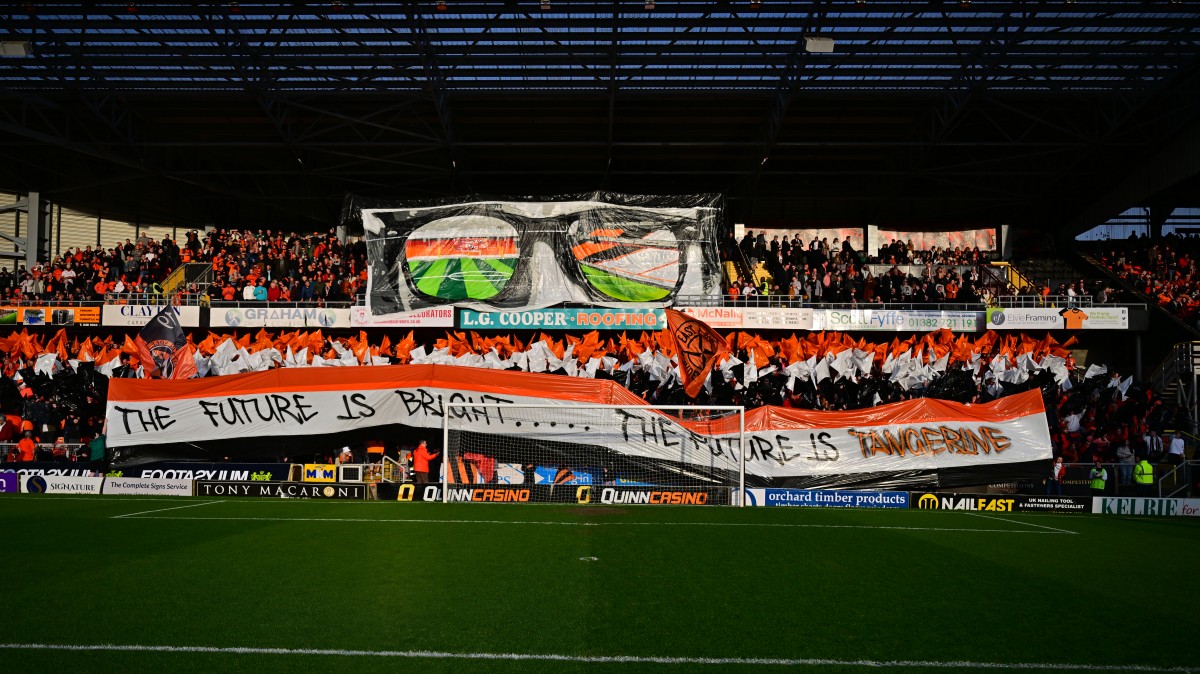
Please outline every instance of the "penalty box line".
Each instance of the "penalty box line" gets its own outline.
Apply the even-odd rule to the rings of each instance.
[[[969,669],[990,670],[997,669],[1169,673],[1196,672],[1198,667],[1174,667],[1130,664],[1122,665],[1103,665],[1076,663],[999,662],[969,661],[837,659],[819,658],[744,658],[645,656],[598,656],[559,654],[420,651],[329,649],[307,649],[252,647],[165,646],[157,645],[0,643],[0,650],[15,650],[83,652],[131,652],[251,655],[315,656],[494,661],[544,661],[594,664],[732,665],[778,667],[822,667],[847,666],[905,669]]]
[[[141,511],[137,512],[113,516],[109,519],[117,519],[130,518],[151,513],[161,512],[210,505],[225,502],[222,500],[215,500],[172,507]]]
[[[243,521],[289,522],[332,522],[444,524],[531,525],[597,527],[614,526],[727,527],[760,528],[800,528],[951,532],[1033,534],[1075,534],[1075,532],[1045,527],[1046,530],[944,527],[931,527],[774,523],[674,522],[586,522],[552,521],[438,519],[342,518],[260,517],[147,516],[137,513],[112,518],[147,520]],[[215,501],[202,504],[217,503],[224,501]]]
[[[1079,532],[1028,522],[1017,521],[991,515],[985,515],[977,512],[969,511],[964,511],[968,514],[978,517],[993,520],[1010,524],[1018,524],[1028,526],[1060,533],[1078,535]]]

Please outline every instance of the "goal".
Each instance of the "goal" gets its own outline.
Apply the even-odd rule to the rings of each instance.
[[[443,427],[440,485],[426,486],[420,500],[488,502],[543,502],[599,504],[739,505],[745,482],[744,452],[745,419],[743,406],[631,406],[580,404],[512,404],[446,403]]]

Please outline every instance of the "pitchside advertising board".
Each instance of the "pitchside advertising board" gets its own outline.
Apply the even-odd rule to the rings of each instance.
[[[66,477],[35,475],[19,477],[21,493],[32,494],[100,494],[104,477]]]
[[[1097,497],[1092,500],[1092,508],[1090,512],[1107,515],[1130,515],[1170,517],[1180,516],[1189,517],[1200,517],[1200,499],[1129,498],[1119,498]]]
[[[554,330],[618,330],[627,331],[645,330],[658,331],[667,326],[664,310],[660,309],[628,308],[621,309],[611,308],[577,309],[561,308],[526,311],[496,312],[483,312],[467,309],[460,310],[460,327],[464,329],[491,328]]]
[[[195,495],[205,497],[297,498],[328,500],[365,500],[367,495],[367,485],[360,483],[326,483],[322,484],[277,482],[196,481],[195,486]]]
[[[749,506],[766,506],[866,508],[908,508],[910,501],[908,492],[819,490],[760,488],[750,488],[745,490],[746,498],[745,503]]]
[[[1129,330],[1129,309],[1124,307],[1092,306],[1088,307],[1045,308],[988,308],[986,329],[1008,330],[1049,329],[1082,330],[1092,329]]]
[[[88,477],[102,475],[99,471],[77,464],[53,462],[24,462],[22,463],[8,463],[0,464],[0,474],[8,472],[24,475],[71,476],[78,477]]]
[[[983,324],[984,313],[975,311],[925,311],[903,310],[837,310],[802,308],[765,307],[680,307],[679,310],[715,328],[726,329],[769,329],[894,332],[909,331],[931,331],[944,328],[957,332],[978,332]]]
[[[190,496],[194,495],[192,480],[153,478],[139,478],[105,477],[101,493],[108,495],[145,495],[168,496]]]
[[[526,502],[549,503],[623,505],[730,505],[729,488],[708,488],[658,487],[643,486],[635,487],[588,485],[504,485],[449,485],[445,501],[454,502],[499,503],[517,503]],[[443,487],[438,484],[405,484],[400,486],[396,500],[403,502],[443,502]]]
[[[219,327],[242,328],[277,327],[300,328],[351,328],[351,308],[298,308],[241,306],[233,308],[215,308],[211,310],[209,325],[214,328]]]
[[[0,306],[0,325],[64,325],[95,326],[100,324],[101,316],[101,310],[99,306],[30,306],[24,307]]]
[[[162,308],[161,306],[149,305],[127,304],[123,305],[105,305],[102,310],[102,326],[115,326],[138,327],[145,326]],[[181,327],[200,327],[200,311],[198,306],[176,306]]]
[[[0,473],[0,493],[19,493],[18,475],[15,473],[7,472],[5,473]]]
[[[123,467],[109,472],[108,477],[190,480],[252,481],[256,482],[283,481],[289,478],[290,464],[236,464],[212,463],[161,462],[129,467]]]
[[[449,306],[443,307],[432,307],[414,311],[394,313],[382,316],[373,316],[367,306],[355,306],[350,309],[350,319],[352,327],[454,327],[455,309]]]
[[[1091,498],[1062,496],[1058,497],[1008,494],[1001,495],[946,493],[911,493],[910,498],[911,507],[926,510],[950,510],[1004,512],[1064,512],[1085,513],[1091,510]]]

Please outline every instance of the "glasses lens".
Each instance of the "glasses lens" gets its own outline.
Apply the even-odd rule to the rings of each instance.
[[[615,300],[627,302],[645,302],[661,300],[669,296],[679,282],[681,250],[675,234],[657,223],[650,227],[627,223],[593,226],[583,222],[576,222],[571,230],[574,255],[586,279],[593,288]]]
[[[519,255],[517,230],[509,223],[489,216],[466,215],[441,219],[426,224],[413,231],[406,243],[406,263],[408,271],[419,292],[427,296],[451,301],[488,299],[501,292],[510,280]]]

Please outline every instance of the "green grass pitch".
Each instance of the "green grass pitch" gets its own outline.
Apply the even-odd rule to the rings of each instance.
[[[1200,520],[970,513],[943,511],[629,506],[615,507],[30,496],[0,496],[0,536],[5,554],[0,671],[255,671],[590,672],[1169,671],[1200,671],[1194,562],[1200,557]],[[135,647],[140,650],[64,650],[63,645]]]

